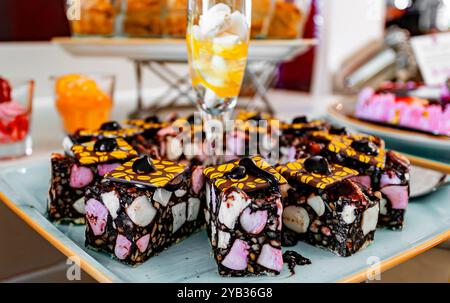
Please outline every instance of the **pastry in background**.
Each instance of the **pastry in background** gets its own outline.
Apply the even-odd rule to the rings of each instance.
[[[274,13],[275,4],[276,0],[262,0],[253,2],[252,11],[252,15],[251,38],[266,38],[271,20]]]
[[[301,25],[303,18],[303,14],[299,7],[294,3],[287,2],[283,1],[277,1],[275,7],[274,14],[269,27],[268,36],[272,38],[294,39],[299,37],[301,33]]]
[[[164,19],[164,34],[173,37],[177,37],[184,38],[186,34],[187,22],[187,9],[188,5],[187,0],[167,0],[166,15]]]
[[[72,31],[74,34],[85,35],[113,35],[115,31],[115,19],[120,7],[120,0],[85,0],[81,2],[81,16],[80,20],[75,20],[71,22]]]
[[[165,0],[127,0],[126,4],[125,15],[123,27],[125,33],[131,36],[159,36],[163,34],[162,14],[165,4]]]

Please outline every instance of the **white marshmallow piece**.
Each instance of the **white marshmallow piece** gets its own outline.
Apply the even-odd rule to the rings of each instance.
[[[380,214],[383,215],[387,215],[388,210],[387,209],[387,200],[385,198],[381,198],[380,201]]]
[[[182,143],[178,138],[172,137],[168,137],[167,140],[167,156],[168,160],[173,161],[177,161],[181,156],[183,152],[183,148]]]
[[[110,191],[112,192],[105,193],[101,195],[104,206],[105,205],[113,219],[116,219],[118,215],[117,213],[120,207],[120,202],[118,197],[115,192],[116,191]]]
[[[144,227],[150,224],[153,220],[156,215],[157,211],[150,202],[146,196],[141,196],[136,198],[126,210],[127,214],[134,223],[139,226]]]
[[[168,191],[167,190],[162,188],[158,188],[154,193],[153,198],[153,200],[159,203],[164,207],[166,207],[168,204],[171,198],[172,192]]]
[[[376,229],[377,224],[379,215],[379,204],[377,204],[377,205],[368,209],[363,213],[362,224],[362,230],[364,235],[366,235],[370,232]]]
[[[188,210],[187,221],[195,221],[197,218],[199,213],[200,207],[200,200],[197,198],[189,198],[188,203]]]
[[[228,199],[223,201],[220,206],[218,218],[220,222],[230,229],[233,229],[235,225],[238,218],[243,210],[251,203],[251,199],[247,198],[243,192],[232,191],[230,198],[228,194]]]
[[[173,224],[173,228],[172,233],[175,233],[178,229],[182,227],[186,221],[186,204],[187,203],[183,202],[172,207]]]
[[[184,189],[179,189],[174,192],[174,193],[176,197],[180,198],[186,195],[187,193],[188,192]]]
[[[74,144],[70,137],[69,136],[65,136],[67,137],[64,137],[62,144],[64,150],[66,154],[73,157],[74,155],[71,149]]]
[[[355,212],[356,207],[353,205],[345,205],[342,211],[341,216],[343,220],[346,224],[351,224],[355,221],[356,217]]]
[[[81,198],[75,201],[72,205],[75,210],[79,213],[82,214],[86,214],[85,207],[85,201],[84,197],[81,197]]]
[[[323,201],[321,197],[316,195],[311,195],[307,200],[307,204],[310,205],[320,218],[325,212],[325,206]]]
[[[230,241],[231,235],[230,233],[219,230],[218,235],[218,242],[217,244],[218,248],[225,249],[227,248]]]

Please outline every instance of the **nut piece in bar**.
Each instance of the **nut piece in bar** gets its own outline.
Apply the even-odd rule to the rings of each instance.
[[[350,180],[351,177],[358,175],[358,171],[339,165],[329,163],[327,159],[321,156],[315,156],[302,159],[275,168],[288,180],[288,185],[282,189],[284,210],[283,215],[284,233],[283,237],[284,245],[295,245],[296,241],[300,240],[316,246],[325,248],[341,256],[350,256],[367,246],[373,241],[379,214],[379,199],[364,187]]]
[[[220,276],[243,276],[267,274],[279,274],[283,267],[283,260],[281,248],[282,206],[281,202],[280,185],[286,185],[286,180],[279,174],[260,156],[246,158],[230,163],[223,164],[215,167],[209,167],[204,170],[206,178],[206,200],[207,206],[205,212],[208,228],[208,233]]]
[[[187,237],[201,228],[205,222],[200,212],[203,207],[204,196],[203,191],[204,186],[203,167],[198,167],[191,173],[186,166],[175,162],[153,159],[148,156],[143,156],[129,161],[106,175],[105,180],[90,187],[86,192],[86,246],[93,249],[107,253],[124,263],[131,265],[139,264],[173,244]]]
[[[61,222],[70,222],[78,224],[84,224],[85,212],[85,204],[84,197],[85,191],[88,186],[100,181],[105,174],[116,168],[128,160],[137,156],[137,152],[123,139],[106,138],[80,144],[70,145],[65,155],[54,153],[51,158],[51,176],[48,203],[49,211],[49,216],[52,221]]]

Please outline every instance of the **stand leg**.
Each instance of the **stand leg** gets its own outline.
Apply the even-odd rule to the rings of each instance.
[[[266,107],[267,111],[271,114],[274,114],[275,111],[268,98],[267,97],[267,93],[270,86],[272,82],[275,77],[274,73],[277,66],[273,64],[267,63],[264,67],[260,75],[254,70],[249,66],[247,70],[249,76],[256,91],[256,95],[259,96]]]
[[[133,61],[135,68],[136,83],[137,97],[137,106],[135,110],[131,113],[129,114],[130,118],[134,119],[139,117],[139,113],[143,110],[144,106],[143,104],[142,79],[142,68],[143,62],[141,61],[137,60]]]

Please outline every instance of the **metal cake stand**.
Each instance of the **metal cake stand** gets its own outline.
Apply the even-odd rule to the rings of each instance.
[[[173,63],[186,63],[188,58],[185,39],[164,39],[160,38],[150,39],[108,38],[84,38],[57,38],[52,41],[57,44],[67,52],[75,56],[106,57],[120,57],[129,59],[134,63],[136,78],[136,85],[138,94],[136,107],[130,115],[132,117],[138,117],[150,113],[156,113],[167,110],[173,111],[177,110],[190,109],[194,107],[196,95],[191,86],[188,74],[181,74],[169,66]],[[273,114],[274,109],[267,97],[267,92],[274,80],[278,66],[309,50],[317,41],[313,39],[296,39],[292,40],[252,40],[250,44],[246,78],[254,92],[254,95],[245,107],[256,109],[260,103],[259,109]],[[144,106],[143,89],[143,68],[147,69],[169,86],[163,93],[151,102],[151,106]]]

